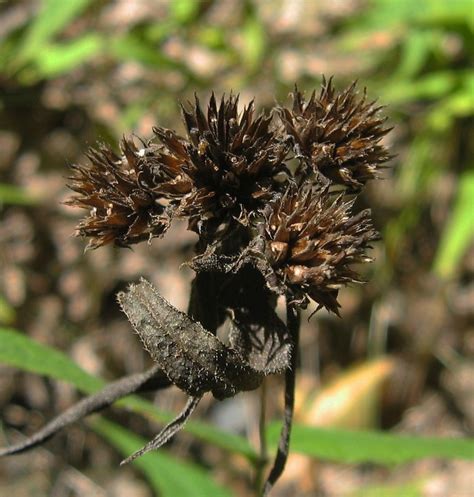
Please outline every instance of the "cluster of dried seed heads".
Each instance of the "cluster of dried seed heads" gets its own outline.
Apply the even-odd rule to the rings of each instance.
[[[361,280],[353,265],[371,260],[367,252],[377,235],[371,224],[370,211],[354,212],[354,201],[368,180],[377,178],[389,155],[381,140],[388,131],[380,114],[381,108],[357,93],[355,83],[338,94],[330,81],[324,80],[318,96],[314,91],[308,100],[295,88],[292,107],[277,106],[271,114],[256,114],[253,101],[239,111],[239,96],[222,96],[219,102],[213,93],[204,112],[198,99],[181,108],[187,136],[161,127],[154,127],[155,139],[137,145],[132,139],[122,138],[119,155],[104,145],[89,152],[89,165],[74,165],[69,187],[77,193],[67,204],[87,209],[89,213],[80,223],[76,233],[89,238],[89,249],[112,243],[122,247],[164,235],[174,219],[187,219],[188,228],[198,235],[195,257],[187,264],[197,272],[191,288],[188,315],[181,313],[160,297],[150,283],[143,281],[118,295],[120,305],[156,364],[151,373],[112,385],[102,396],[98,394],[62,415],[24,443],[0,451],[0,455],[19,452],[36,445],[67,424],[131,392],[151,387],[162,388],[174,383],[191,397],[183,412],[140,451],[130,457],[126,462],[165,443],[181,428],[205,392],[210,391],[219,399],[257,388],[266,374],[286,372],[285,421],[275,462],[262,492],[265,496],[284,469],[292,419],[299,318],[298,309],[312,301],[338,315],[338,290],[343,286]],[[287,317],[286,324],[275,314],[277,295],[286,297]],[[230,324],[229,346],[216,338],[217,329],[226,322]]]
[[[331,82],[324,81],[318,97],[314,91],[307,102],[299,90],[295,88],[292,108],[278,106],[273,113],[255,115],[254,102],[250,103],[239,113],[237,96],[223,96],[219,103],[212,94],[205,113],[198,99],[181,108],[187,137],[161,127],[154,127],[156,139],[138,148],[131,139],[122,139],[120,156],[105,146],[89,152],[90,165],[74,166],[70,186],[79,194],[70,199],[68,204],[89,209],[89,215],[78,225],[78,233],[89,238],[89,248],[95,248],[110,243],[123,246],[164,235],[173,219],[187,219],[189,228],[200,235],[199,256],[212,252],[213,258],[251,258],[246,251],[256,237],[263,235],[266,261],[276,275],[281,292],[304,305],[311,299],[333,312],[337,312],[337,291],[343,285],[360,280],[350,265],[368,260],[367,251],[377,236],[370,224],[370,212],[352,213],[353,199],[367,181],[378,177],[384,164],[390,157],[380,139],[388,132],[378,106],[357,93],[355,83],[337,94]]]

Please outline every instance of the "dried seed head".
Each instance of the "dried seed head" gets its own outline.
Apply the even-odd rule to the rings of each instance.
[[[390,129],[382,127],[386,119],[379,115],[382,107],[376,106],[374,102],[367,102],[365,90],[362,97],[358,96],[355,83],[340,93],[336,92],[330,79],[327,83],[324,79],[318,98],[314,90],[308,102],[296,87],[293,96],[293,105],[291,110],[284,107],[278,108],[278,112],[287,134],[294,147],[295,153],[303,161],[299,173],[306,175],[311,171],[320,173],[333,182],[343,185],[350,190],[360,190],[368,180],[377,178],[381,167],[391,157],[386,148],[379,142]]]
[[[371,225],[369,209],[354,216],[350,213],[353,201],[344,201],[341,196],[337,197],[330,195],[327,188],[315,190],[308,185],[298,187],[290,187],[281,198],[272,202],[267,209],[263,233],[265,241],[265,254],[276,275],[291,297],[305,304],[309,296],[321,306],[337,314],[339,305],[337,301],[338,289],[348,283],[361,281],[359,276],[351,267],[354,263],[366,262],[372,260],[366,254],[371,242],[379,237]]]
[[[279,142],[270,128],[271,117],[262,114],[254,118],[253,101],[238,114],[238,96],[222,97],[218,106],[214,93],[211,95],[205,116],[197,96],[194,105],[182,108],[188,139],[181,138],[172,131],[157,127],[154,132],[167,150],[162,156],[163,161],[178,164],[173,184],[181,184],[185,192],[180,205],[180,213],[190,217],[192,227],[199,221],[215,218],[222,220],[231,216],[246,224],[252,212],[262,207],[279,187],[275,179],[279,172],[286,171],[283,161],[287,152],[286,147]]]
[[[156,187],[160,180],[159,176],[148,160],[146,149],[139,150],[132,141],[124,138],[121,142],[122,156],[118,156],[108,147],[103,145],[96,149],[91,149],[87,154],[90,161],[90,165],[74,165],[69,187],[78,193],[65,203],[69,205],[84,208],[90,211],[88,216],[80,222],[77,228],[77,234],[90,237],[88,248],[95,248],[112,242],[119,246],[126,246],[143,240],[162,235],[167,229],[170,223],[169,209],[163,204],[163,197]]]

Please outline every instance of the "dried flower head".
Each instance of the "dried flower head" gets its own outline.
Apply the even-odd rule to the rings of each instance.
[[[254,118],[254,105],[252,100],[239,115],[238,108],[239,96],[222,97],[218,106],[214,94],[211,95],[205,116],[197,96],[194,105],[189,108],[182,108],[188,139],[181,138],[174,132],[158,127],[153,130],[167,150],[162,153],[161,160],[174,165],[175,175],[170,185],[180,185],[185,194],[181,200],[180,213],[190,217],[191,226],[195,226],[197,222],[213,218],[222,220],[230,215],[246,225],[251,213],[258,209],[268,201],[279,187],[275,177],[286,169],[283,161],[287,152],[286,147],[279,141],[270,127],[272,117],[261,114]]]
[[[124,138],[121,142],[122,157],[103,144],[99,149],[92,149],[87,153],[90,165],[74,165],[69,187],[78,193],[65,203],[69,205],[89,209],[89,215],[81,221],[77,228],[77,234],[90,237],[88,248],[95,248],[112,242],[119,246],[127,246],[145,239],[160,236],[166,231],[170,223],[169,210],[163,201],[163,196],[156,189],[157,177],[154,168],[150,167],[149,155],[154,155],[153,149],[138,149],[132,141]]]
[[[239,113],[237,96],[222,97],[219,104],[212,94],[205,115],[198,100],[182,109],[187,138],[162,127],[153,128],[159,144],[146,144],[139,150],[131,140],[122,139],[120,156],[105,146],[89,151],[89,166],[74,165],[70,186],[77,194],[67,204],[90,210],[89,215],[78,225],[78,234],[90,237],[89,248],[113,242],[122,246],[164,235],[174,217],[188,219],[190,229],[198,233],[195,256],[189,264],[196,273],[191,287],[188,314],[181,313],[161,297],[149,282],[144,281],[119,294],[119,303],[156,364],[146,373],[130,376],[79,402],[24,442],[0,450],[0,456],[21,452],[41,443],[62,428],[130,393],[148,389],[167,388],[172,382],[190,396],[183,411],[125,463],[164,444],[181,429],[206,391],[220,399],[259,387],[265,375],[285,372],[284,422],[274,463],[260,495],[266,497],[284,469],[288,451],[293,413],[300,319],[299,310],[312,300],[338,315],[338,288],[361,279],[353,265],[371,260],[366,251],[378,236],[371,224],[369,210],[352,213],[356,195],[370,178],[377,178],[379,169],[390,156],[379,141],[386,133],[378,107],[357,96],[354,85],[337,94],[330,80],[306,102],[296,88],[291,109],[277,108],[283,126],[272,128],[272,115],[254,115],[253,101]],[[276,313],[277,295],[285,295],[287,310],[285,322]],[[227,322],[230,326],[228,345],[218,339],[216,330]],[[290,144],[299,163],[294,173],[287,164]]]
[[[362,281],[351,265],[371,260],[367,253],[370,243],[379,237],[370,224],[370,210],[365,210],[354,216],[350,212],[354,200],[344,201],[342,196],[335,197],[329,194],[327,187],[317,190],[306,184],[299,187],[290,187],[282,197],[271,203],[267,209],[263,232],[266,258],[284,287],[289,298],[298,300],[304,305],[309,297],[322,306],[337,314],[339,305],[337,301],[338,289],[349,283]]]
[[[292,110],[280,106],[278,112],[287,134],[294,147],[295,153],[303,162],[299,172],[306,176],[308,171],[319,172],[332,182],[343,185],[351,190],[359,190],[368,180],[377,178],[381,165],[390,159],[390,155],[380,141],[389,129],[382,127],[386,119],[379,116],[382,107],[376,106],[374,102],[367,102],[365,90],[361,98],[357,95],[355,82],[341,93],[336,92],[330,79],[327,83],[324,79],[318,98],[314,90],[307,103],[302,93],[295,87]]]

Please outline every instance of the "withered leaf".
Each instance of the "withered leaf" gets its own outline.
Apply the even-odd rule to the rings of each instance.
[[[259,313],[247,312],[243,309],[234,311],[231,321],[230,342],[231,346],[243,356],[253,368],[266,374],[278,373],[283,371],[289,367],[290,358],[292,347],[291,339],[286,325],[282,322],[273,309],[269,307]]]
[[[192,397],[199,397],[210,390],[216,398],[220,399],[232,396],[240,391],[256,389],[260,384],[264,375],[249,366],[238,353],[224,344],[215,336],[204,329],[201,324],[193,320],[186,314],[178,310],[166,301],[149,282],[142,278],[139,284],[131,284],[127,291],[118,293],[118,301],[146,349],[172,382]]]

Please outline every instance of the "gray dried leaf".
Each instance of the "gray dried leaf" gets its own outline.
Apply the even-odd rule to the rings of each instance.
[[[229,338],[231,345],[241,356],[245,357],[251,367],[266,374],[278,373],[283,371],[289,367],[292,345],[290,336],[287,327],[276,314],[274,310],[269,307],[258,314],[246,312],[242,310],[235,311],[231,321],[231,328]]]
[[[246,363],[238,353],[221,342],[217,337],[205,330],[201,324],[193,320],[186,314],[179,311],[165,300],[150,283],[142,278],[139,284],[131,284],[127,291],[118,294],[118,301],[146,349],[172,382],[192,397],[200,397],[207,391],[211,391],[216,398],[220,399],[232,396],[240,391],[256,389],[263,379],[263,374]]]

